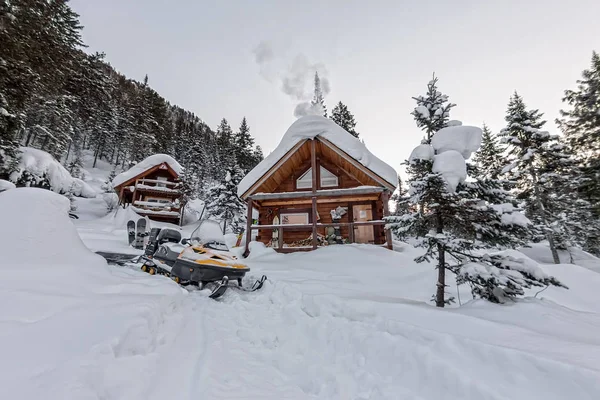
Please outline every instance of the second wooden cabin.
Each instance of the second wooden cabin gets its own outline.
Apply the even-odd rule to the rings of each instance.
[[[364,144],[329,119],[319,116],[307,116],[299,119],[289,128],[278,147],[248,174],[238,185],[238,195],[248,203],[248,231],[259,231],[255,239],[282,252],[308,250],[333,243],[367,243],[391,247],[391,235],[384,228],[383,217],[388,214],[388,201],[397,184],[397,174],[395,170],[368,151]],[[258,210],[258,223],[251,224],[252,209]],[[247,235],[246,253],[250,238],[255,235]]]

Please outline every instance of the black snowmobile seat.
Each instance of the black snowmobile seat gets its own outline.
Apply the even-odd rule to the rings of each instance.
[[[178,231],[171,229],[162,229],[158,235],[157,237],[157,241],[159,244],[168,243],[168,242],[173,243],[179,243],[181,240],[181,233]]]
[[[168,244],[164,244],[159,247],[155,255],[155,258],[163,259],[169,264],[176,261],[179,255],[184,248],[183,246],[172,245]]]

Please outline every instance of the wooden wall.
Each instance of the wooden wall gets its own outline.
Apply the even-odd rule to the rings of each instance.
[[[339,202],[321,203],[317,203],[317,210],[320,218],[318,223],[333,223],[330,211],[339,206],[348,207],[348,212],[343,216],[339,222],[344,223],[349,223],[352,216],[352,207],[356,204],[371,204],[373,212],[373,219],[378,220],[383,218],[383,204],[381,200],[364,202],[352,202],[340,200]],[[272,224],[274,216],[279,216],[281,212],[309,212],[309,219],[312,218],[310,205],[301,205],[294,207],[287,205],[281,205],[283,206],[263,207],[259,209],[259,225],[268,225]],[[311,234],[313,228],[296,228],[284,230],[283,238],[285,243],[290,243],[308,238]],[[373,226],[375,244],[383,244],[386,242],[385,233],[383,226]],[[259,229],[256,240],[268,244],[272,237],[272,229]],[[345,239],[349,239],[349,227],[341,227],[341,234]],[[327,228],[321,227],[317,229],[318,234],[325,235]]]

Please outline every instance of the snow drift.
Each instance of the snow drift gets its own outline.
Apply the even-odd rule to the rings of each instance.
[[[17,188],[0,193],[0,220],[2,224],[0,231],[0,243],[3,248],[1,254],[4,267],[27,264],[43,265],[50,261],[59,264],[72,264],[76,260],[86,266],[96,266],[105,264],[103,259],[90,252],[82,242],[68,215],[70,203],[67,198],[45,189],[33,188]]]
[[[244,177],[238,186],[238,196],[241,196],[270,169],[290,150],[299,142],[306,139],[311,139],[319,136],[329,141],[376,174],[395,187],[397,183],[397,172],[390,166],[372,154],[361,141],[350,134],[330,119],[315,115],[308,115],[298,119],[290,126],[277,147],[262,161]]]
[[[113,187],[116,187],[129,180],[135,177],[146,170],[158,165],[165,163],[171,167],[180,177],[183,173],[183,168],[175,159],[168,155],[164,154],[154,154],[136,164],[128,170],[117,175],[112,182]]]
[[[157,340],[149,333],[167,319],[171,305],[179,299],[181,289],[166,279],[151,279],[143,276],[133,280],[131,275],[109,267],[104,259],[88,250],[79,237],[68,215],[69,201],[65,197],[44,189],[32,188],[17,188],[0,193],[0,274],[0,305],[0,345],[0,399],[53,399],[137,398],[121,387],[115,391],[111,371],[132,372],[127,366],[119,363],[119,357],[150,350]],[[140,365],[135,368],[141,374],[136,378],[143,382],[144,366]],[[163,296],[170,296],[169,302],[162,303]],[[97,370],[102,377],[95,375]]]
[[[89,185],[80,179],[72,177],[70,173],[53,157],[47,152],[37,149],[29,147],[21,147],[19,157],[18,166],[18,170],[12,173],[10,177],[11,181],[17,183],[27,172],[35,183],[40,183],[44,178],[47,178],[52,191],[63,194],[70,192],[79,197],[93,198],[98,194]]]

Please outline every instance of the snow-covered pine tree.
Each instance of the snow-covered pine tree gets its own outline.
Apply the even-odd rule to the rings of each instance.
[[[325,105],[324,98],[323,89],[322,91],[321,81],[319,77],[318,72],[315,72],[314,83],[314,93],[313,98],[310,103],[312,107],[319,105],[322,107],[324,117],[327,117],[327,109]]]
[[[429,144],[433,134],[447,125],[449,121],[450,110],[457,105],[449,102],[448,96],[440,92],[437,87],[438,78],[434,75],[427,85],[427,92],[425,96],[412,97],[418,104],[411,113],[415,120],[418,127],[426,133],[422,143]]]
[[[220,168],[221,173],[218,176],[219,181],[223,177],[226,170],[237,164],[235,149],[234,137],[233,132],[227,120],[224,117],[217,128],[216,137],[217,135],[217,141],[216,143],[218,147],[217,151]]]
[[[560,260],[557,251],[555,231],[563,229],[558,227],[561,223],[557,213],[562,207],[555,204],[559,199],[552,190],[548,190],[557,180],[565,180],[560,177],[561,171],[560,166],[570,165],[569,156],[564,153],[564,146],[558,142],[558,136],[541,129],[547,121],[542,120],[542,114],[536,109],[528,110],[521,96],[515,92],[509,101],[506,118],[507,125],[500,133],[502,142],[507,144],[508,148],[509,164],[503,170],[515,186],[514,190],[517,200],[523,202],[527,217],[533,222],[534,241],[539,241],[544,239],[548,240],[554,262],[558,264]]]
[[[414,149],[407,163],[410,188],[408,197],[399,204],[406,207],[407,212],[402,215],[386,217],[388,229],[393,229],[400,238],[414,237],[417,241],[417,246],[425,248],[425,253],[415,260],[419,262],[435,260],[438,273],[435,298],[436,306],[441,307],[454,299],[445,299],[446,270],[456,274],[459,283],[467,283],[471,285],[473,295],[482,297],[491,301],[502,302],[506,297],[524,294],[523,289],[534,285],[561,284],[556,279],[547,276],[538,268],[510,259],[504,254],[493,253],[490,249],[508,248],[523,242],[519,239],[526,234],[529,221],[506,201],[506,196],[500,194],[500,183],[486,182],[467,182],[466,160],[480,146],[481,132],[479,128],[463,126],[457,121],[445,127],[449,118],[450,105],[447,96],[441,94],[435,86],[436,82],[430,82],[427,97],[417,97],[417,107],[426,107],[422,104],[436,104],[431,108],[416,109],[413,113],[418,125],[426,133],[425,142]]]
[[[246,117],[243,117],[241,124],[233,139],[237,163],[244,173],[248,172],[256,165],[253,152],[254,140],[250,134],[250,129],[247,124]]]
[[[101,187],[104,193],[111,193],[115,192],[113,187],[112,182],[116,176],[116,170],[117,169],[113,168],[104,182]]]
[[[8,110],[9,107],[5,98],[0,91],[0,179],[8,179],[9,175],[18,168],[17,163],[18,165],[18,144],[15,138],[17,123],[17,119],[15,115],[11,114]]]
[[[576,179],[577,191],[581,200],[585,201],[590,204],[594,225],[598,225],[600,217],[600,55],[593,51],[590,68],[582,71],[582,79],[576,81],[578,86],[576,90],[566,90],[563,100],[570,108],[569,110],[561,110],[561,118],[556,121],[565,135],[568,144],[574,154],[575,159],[581,173]],[[595,254],[600,254],[600,245],[597,237],[591,236],[586,246],[590,250],[595,249]]]
[[[400,216],[408,212],[409,212],[409,206],[408,202],[409,198],[407,189],[404,186],[401,178],[399,175],[398,180],[398,187],[396,192],[392,195],[390,199],[394,205],[394,210],[392,215],[396,216]]]
[[[347,106],[340,101],[332,110],[331,119],[337,124],[355,137],[359,138],[359,133],[355,129],[356,123],[353,114],[348,110]]]
[[[221,182],[213,184],[208,191],[206,198],[206,209],[209,214],[216,219],[223,222],[233,233],[239,233],[243,231],[246,221],[246,206],[242,200],[237,196],[237,187],[243,176],[241,169],[236,165],[226,170],[225,177]]]
[[[474,155],[472,161],[475,167],[476,175],[477,178],[494,179],[498,178],[499,175],[505,165],[503,155],[503,150],[500,145],[497,138],[484,122],[482,131],[483,133],[481,147]]]

